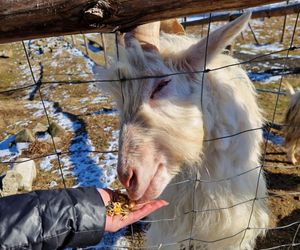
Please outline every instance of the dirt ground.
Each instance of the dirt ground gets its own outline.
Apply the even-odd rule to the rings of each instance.
[[[267,143],[265,158],[263,162],[264,170],[267,181],[269,199],[268,197],[268,206],[272,213],[272,227],[276,228],[268,231],[266,238],[258,240],[257,249],[268,248],[280,245],[284,245],[292,243],[299,243],[300,241],[299,227],[300,213],[300,167],[298,162],[295,166],[288,162],[286,156],[284,148],[280,145],[275,145],[271,143]],[[275,135],[282,136],[282,132],[274,130],[271,131]],[[298,245],[292,249],[300,249]],[[265,149],[265,145],[263,145],[263,150]],[[296,158],[300,161],[299,156]],[[286,249],[282,247],[278,249]]]
[[[91,59],[101,65],[105,62],[103,53],[94,53],[86,48],[86,44],[81,34],[74,37],[60,37],[52,40],[42,39],[26,43],[36,80],[40,78],[44,81],[57,82],[52,84],[42,84],[41,89],[41,94],[44,100],[54,105],[55,112],[49,114],[53,120],[58,120],[56,114],[63,114],[68,120],[80,125],[80,128],[69,131],[62,137],[56,149],[61,152],[67,152],[75,146],[79,149],[92,148],[92,155],[82,155],[82,157],[93,158],[97,164],[102,165],[105,173],[101,178],[107,178],[114,175],[110,173],[111,163],[116,155],[110,155],[111,159],[101,152],[110,149],[110,143],[113,139],[113,132],[118,129],[118,121],[114,112],[112,101],[109,97],[105,98],[92,84],[58,84],[57,81],[86,81],[94,79],[92,73],[88,68],[87,60]],[[262,145],[262,162],[268,185],[268,205],[272,215],[271,229],[267,232],[266,237],[258,240],[257,249],[300,249],[300,245],[290,248],[283,246],[292,243],[300,243],[300,155],[296,156],[299,161],[295,166],[288,162],[282,144],[266,142]],[[0,151],[6,139],[25,128],[32,130],[38,123],[47,124],[46,115],[36,115],[39,110],[43,111],[40,107],[40,96],[38,91],[30,101],[29,98],[32,88],[22,90],[0,93]],[[33,82],[21,43],[0,45],[0,51],[10,52],[8,57],[0,57],[0,92],[8,89],[31,85]],[[300,67],[299,50],[289,53],[294,58],[286,62],[282,59],[286,56],[286,52],[279,53],[276,58],[269,56],[258,61],[243,65],[247,71],[253,73],[268,73],[270,69],[287,67],[296,71]],[[258,92],[258,102],[264,113],[267,120],[273,123],[281,124],[289,100],[286,96],[280,95],[276,107],[277,95],[270,92]],[[273,18],[253,22],[253,27],[261,44],[278,44],[281,33],[283,18]],[[34,183],[33,189],[43,189],[60,188],[64,185],[60,174],[58,160],[53,158],[49,161],[52,168],[48,170],[38,167],[38,176]],[[234,55],[241,60],[248,60],[260,54],[269,53],[268,48],[259,50],[243,46],[255,43],[249,30],[237,39]],[[43,163],[44,155],[55,153],[51,142],[36,140],[23,150],[20,156],[35,158],[38,166]],[[66,187],[72,187],[80,182],[87,183],[93,178],[87,175],[84,169],[77,168],[71,169],[66,159],[61,166],[67,172],[64,176]],[[271,82],[259,81],[254,81],[255,87],[260,90],[278,91],[281,81],[280,77]],[[288,18],[286,35],[282,47],[289,46],[295,15]],[[286,74],[282,81],[287,81],[296,88],[300,86],[300,77],[295,73]],[[0,155],[0,175],[10,168],[11,164],[7,164],[8,158]],[[205,34],[208,26],[187,28],[188,32],[197,35]],[[142,232],[136,232],[133,244],[140,245],[143,239]],[[300,46],[300,28],[298,23],[294,44]],[[113,52],[113,37],[107,37],[108,51]],[[277,140],[283,136],[281,131],[272,129],[272,133]],[[118,181],[113,178],[109,185],[114,188],[120,187]],[[102,41],[98,34],[89,37],[101,45]],[[273,72],[269,73],[273,76],[281,75],[282,71]],[[79,50],[70,53],[70,46]],[[92,102],[99,97],[100,102]],[[34,108],[27,108],[28,103]],[[275,116],[273,110],[276,105]],[[88,134],[88,139],[83,137]],[[54,181],[56,185],[50,185]],[[138,227],[133,231],[139,231]],[[78,55],[81,50],[82,54]]]

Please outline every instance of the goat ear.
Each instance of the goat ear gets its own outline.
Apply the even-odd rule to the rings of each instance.
[[[126,47],[130,47],[132,42],[133,38],[137,40],[140,44],[143,49],[149,50],[153,50],[159,51],[159,39],[160,25],[160,21],[156,22],[154,22],[141,25],[138,26],[130,32],[126,33],[125,37],[125,41]]]
[[[223,49],[233,41],[237,36],[245,27],[251,16],[251,12],[244,14],[238,18],[222,27],[210,33],[208,37],[208,44],[207,42],[207,38],[205,38],[190,47],[184,54],[184,58],[188,64],[195,68],[199,69],[204,67],[206,49],[207,51],[206,62],[209,63],[217,54],[221,53]],[[207,48],[205,47],[207,43]]]

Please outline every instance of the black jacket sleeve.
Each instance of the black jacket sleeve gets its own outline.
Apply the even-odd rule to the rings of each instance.
[[[66,247],[85,247],[97,244],[101,239],[104,232],[105,218],[105,207],[101,197],[96,188],[81,187],[82,188],[54,190],[35,191],[25,194],[9,196],[0,199],[0,249],[31,249],[36,250],[40,249],[47,250],[62,249]]]

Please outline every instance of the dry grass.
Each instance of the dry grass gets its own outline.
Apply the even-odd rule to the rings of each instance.
[[[10,44],[0,44],[0,51],[7,51],[12,52],[9,54],[11,54],[9,58],[0,58],[0,91],[5,90],[8,88],[12,88],[26,84],[26,83],[28,79],[24,73],[24,69],[27,67],[27,63],[25,59],[25,56],[22,45],[21,43],[14,43]]]
[[[33,184],[33,188],[34,190],[45,189],[51,189],[64,188],[64,187],[63,178],[67,188],[68,187],[72,187],[76,184],[75,181],[74,176],[64,176],[64,178],[61,176],[59,167],[58,160],[54,160],[52,161],[53,167],[50,171],[45,171],[39,168],[37,168],[37,177]],[[53,181],[54,181],[58,184],[57,185],[51,188],[49,184]]]
[[[0,127],[1,129],[0,140],[3,140],[7,135],[8,134],[13,134],[17,132],[22,129],[21,125],[17,125],[20,121],[24,122],[28,121],[30,116],[30,111],[24,108],[25,103],[26,105],[26,101],[20,100],[16,100],[10,99],[12,100],[0,100]]]

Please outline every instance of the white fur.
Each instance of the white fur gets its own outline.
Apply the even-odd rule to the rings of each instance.
[[[203,163],[197,167],[197,172],[191,172],[183,173],[176,178],[173,183],[188,179],[194,180],[197,176],[204,180],[216,180],[231,177],[252,169],[255,169],[247,174],[224,181],[207,183],[202,182],[198,183],[194,192],[193,188],[194,182],[178,185],[169,185],[161,197],[172,202],[169,206],[157,212],[151,219],[156,220],[168,218],[177,218],[173,221],[154,222],[147,234],[149,246],[159,243],[167,244],[190,238],[191,223],[193,223],[191,238],[207,241],[212,241],[234,235],[247,228],[259,174],[260,143],[262,142],[262,130],[254,130],[234,137],[203,143]],[[238,65],[208,73],[204,85],[203,101],[204,139],[211,139],[233,134],[253,128],[262,128],[263,119],[256,102],[255,93],[253,86],[246,74]],[[202,249],[220,250],[253,249],[255,245],[255,240],[258,235],[264,235],[265,230],[248,230],[245,238],[240,248],[243,232],[234,237],[212,243],[192,242]],[[255,201],[254,211],[249,227],[258,228],[268,227],[269,217],[264,199]],[[232,57],[220,55],[208,66],[209,70],[230,64],[238,63]],[[169,36],[160,43],[169,48],[179,48],[171,42],[177,42],[183,47],[189,47],[188,39],[174,41]],[[196,218],[191,214],[184,215],[183,211],[192,211],[193,196],[195,201],[194,208],[199,211],[230,207],[236,204],[249,200],[249,202],[227,209],[196,213]],[[266,186],[264,176],[261,172],[257,197],[266,197]],[[177,245],[170,244],[169,249],[179,249]],[[182,245],[189,245],[189,241],[185,241]],[[187,43],[183,46],[184,40]]]
[[[161,79],[171,79],[170,83],[157,93],[154,99],[149,98],[159,79],[153,78],[106,83],[100,85],[114,97],[120,110],[121,127],[118,172],[120,180],[127,188],[129,195],[137,199],[151,199],[156,197],[163,191],[160,197],[166,199],[170,204],[152,215],[150,219],[154,220],[147,234],[148,247],[156,249],[161,245],[161,249],[181,249],[181,247],[190,245],[199,249],[220,250],[253,249],[257,236],[265,233],[265,229],[248,229],[242,242],[243,230],[247,228],[252,210],[253,198],[266,196],[265,178],[259,167],[260,147],[262,140],[262,130],[255,130],[220,140],[205,141],[212,139],[262,127],[263,119],[257,103],[254,88],[243,69],[239,65],[218,70],[205,74],[202,88],[202,74],[177,74]],[[184,36],[162,35],[160,42],[160,54],[154,51],[144,51],[133,41],[130,48],[120,51],[120,62],[104,73],[111,79],[115,79],[119,76],[127,78],[137,78],[147,75],[154,76],[182,71],[192,71],[202,69],[204,65],[206,39],[199,42]],[[207,59],[209,70],[238,62],[232,58],[219,53],[243,29],[249,18],[249,14],[214,32],[210,35]],[[264,228],[268,226],[269,217],[264,199],[259,199],[254,202],[253,212],[249,226],[251,228]],[[129,181],[135,172],[135,186]],[[192,182],[197,178],[208,182]],[[213,181],[228,178],[229,180]],[[246,171],[250,172],[238,176]],[[190,237],[196,241],[189,241]]]

